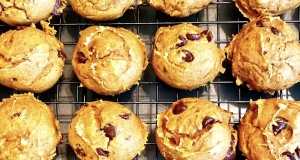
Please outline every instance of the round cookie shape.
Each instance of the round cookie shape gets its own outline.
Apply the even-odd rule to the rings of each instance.
[[[256,101],[250,101],[250,106],[247,110],[245,114],[242,118],[238,127],[238,138],[239,136],[238,146],[241,151],[246,158],[250,160],[273,160],[300,159],[300,141],[299,137],[300,133],[300,105],[299,101],[296,102],[279,99],[272,98],[270,99],[260,99]]]
[[[128,9],[132,9],[140,4],[142,4],[142,0],[70,0],[70,3],[74,11],[81,16],[88,19],[96,21],[103,21],[114,20],[122,16]]]
[[[11,159],[12,157],[15,159],[53,159],[56,154],[56,148],[62,141],[62,134],[60,130],[59,123],[56,119],[54,113],[47,105],[40,101],[35,98],[33,94],[30,93],[26,94],[16,94],[8,98],[3,100],[0,104],[0,113],[1,117],[0,122],[2,127],[0,127],[0,143],[1,141],[0,150],[0,159]]]
[[[300,77],[300,45],[296,39],[296,35],[289,25],[278,17],[265,16],[255,20],[251,21],[244,25],[238,34],[234,36],[233,40],[228,45],[225,49],[227,53],[228,58],[232,63],[232,73],[235,78],[236,76],[236,84],[240,85],[246,82],[249,89],[273,93],[277,90],[287,89],[299,81]]]
[[[141,121],[130,109],[116,102],[104,101],[100,100],[98,101],[90,102],[82,106],[76,113],[70,124],[68,133],[69,143],[74,150],[77,156],[81,159],[114,159],[131,160],[145,148],[145,144],[147,140],[148,133],[146,128],[146,124]]]
[[[156,142],[162,156],[167,160],[179,159],[182,160],[197,160],[201,159],[222,160],[232,160],[235,158],[235,154],[237,141],[237,133],[229,123],[232,113],[224,110],[207,100],[198,98],[183,98],[173,103],[170,108],[157,115]]]
[[[114,95],[119,94],[128,90],[136,83],[137,85],[148,63],[145,45],[139,38],[139,36],[126,29],[103,26],[91,26],[80,32],[81,36],[74,51],[72,62],[76,75],[84,86],[99,94],[106,95]]]
[[[33,23],[37,23],[42,20],[47,20],[52,18],[53,16],[61,14],[66,6],[67,1],[65,0],[38,0],[34,1],[22,0],[1,0],[0,3],[1,7],[0,8],[0,20],[9,25],[14,26],[22,26],[26,25],[28,26],[32,24]]]
[[[0,35],[0,84],[17,90],[38,93],[45,91],[54,86],[62,74],[64,63],[66,59],[66,55],[63,51],[63,45],[54,35],[46,33],[34,27],[19,27],[15,30],[10,30]]]
[[[268,16],[266,15],[274,16],[282,14],[290,10],[297,8],[300,4],[300,0],[288,0],[290,1],[282,0],[235,0],[235,3],[237,7],[244,16],[245,17],[251,19],[255,19],[261,16]]]
[[[155,34],[152,55],[152,65],[155,72],[159,79],[163,81],[170,86],[180,89],[189,90],[195,89],[206,84],[211,81],[217,76],[219,72],[224,73],[225,69],[222,67],[222,63],[225,58],[224,51],[218,48],[217,46],[213,41],[213,35],[211,31],[207,30],[202,31],[199,27],[185,23],[172,26],[164,27],[160,27]]]
[[[172,17],[182,18],[187,17],[198,12],[206,7],[212,0],[169,0],[147,0],[150,5],[151,6],[156,9],[159,10]]]

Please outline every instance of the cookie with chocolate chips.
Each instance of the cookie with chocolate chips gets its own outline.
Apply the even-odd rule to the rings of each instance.
[[[300,141],[299,137],[300,131],[300,102],[297,102],[279,99],[272,98],[270,99],[260,99],[256,101],[250,101],[250,106],[247,110],[245,114],[242,118],[238,127],[238,135],[239,139],[238,144],[239,149],[240,149],[245,157],[250,160],[278,160],[284,160],[288,159],[293,160],[300,159]]]
[[[70,3],[74,11],[81,16],[88,19],[96,21],[103,21],[114,20],[120,17],[122,17],[125,12],[129,9],[133,9],[137,8],[138,5],[142,4],[142,0],[70,0]]]
[[[0,150],[0,159],[5,160],[12,159],[27,160],[40,159],[49,160],[54,158],[56,154],[56,148],[62,141],[62,134],[60,130],[59,123],[56,119],[54,112],[47,105],[40,101],[35,98],[33,94],[30,93],[26,94],[15,94],[9,98],[4,99],[0,104],[0,113],[1,117],[0,122],[1,125],[0,130],[0,143],[1,141]]]
[[[0,0],[0,20],[9,25],[14,26],[30,25],[33,23],[37,23],[42,20],[48,20],[52,18],[52,16],[56,16],[61,14],[66,6],[67,1],[65,0],[35,0],[37,1],[29,0]]]
[[[224,110],[207,100],[196,98],[184,98],[175,102],[166,110],[157,115],[156,142],[162,156],[167,160],[172,160],[176,159],[185,160],[209,160],[207,159],[216,160],[232,160],[235,158],[237,141],[237,133],[229,123],[232,113]]]
[[[232,64],[232,73],[236,80],[236,84],[239,85],[246,83],[249,89],[272,93],[278,90],[288,89],[300,80],[300,46],[295,33],[290,26],[278,17],[265,16],[249,22],[243,26],[239,33],[235,36],[225,49],[228,57]]]
[[[155,34],[152,55],[152,65],[155,72],[159,79],[160,79],[167,84],[175,88],[187,90],[195,89],[206,84],[211,81],[217,76],[219,72],[223,73],[226,69],[222,67],[222,63],[225,58],[224,51],[218,48],[214,41],[213,33],[209,30],[202,30],[196,26],[186,23],[165,27],[160,27]]]
[[[76,111],[75,117],[73,118],[69,127],[68,137],[69,143],[74,150],[77,156],[81,159],[106,159],[127,160],[131,160],[145,148],[145,144],[147,140],[148,134],[145,123],[144,123],[128,108],[116,102],[104,101],[100,100],[100,101],[89,102]]]
[[[145,45],[139,37],[139,36],[128,30],[123,28],[117,28],[105,26],[91,26],[80,32],[81,36],[74,51],[72,62],[76,75],[84,86],[99,94],[106,95],[114,95],[119,94],[128,90],[136,83],[137,85],[148,63]]]
[[[17,90],[38,93],[44,92],[54,86],[59,79],[62,73],[66,58],[66,55],[63,51],[63,45],[52,33],[55,31],[42,31],[32,26],[33,27],[19,27],[15,30],[10,30],[0,35],[0,84]]]

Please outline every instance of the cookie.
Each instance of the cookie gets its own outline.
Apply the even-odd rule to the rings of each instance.
[[[60,130],[59,123],[56,119],[54,113],[47,105],[40,101],[35,98],[33,94],[29,93],[27,94],[16,94],[8,98],[3,100],[0,104],[0,114],[1,116],[0,123],[2,127],[0,127],[0,159],[53,159],[56,154],[56,146],[62,142],[62,134]]]
[[[148,134],[145,123],[144,123],[128,108],[116,102],[104,101],[100,100],[98,101],[90,102],[84,105],[78,110],[76,112],[75,116],[70,123],[68,135],[69,143],[74,150],[77,156],[81,159],[114,159],[131,160],[144,149]]]
[[[300,131],[300,103],[296,102],[279,99],[272,98],[270,99],[260,99],[256,101],[250,101],[250,106],[242,118],[238,127],[238,135],[239,139],[238,144],[239,149],[240,149],[245,157],[250,160],[282,160],[291,159],[295,160],[300,158],[300,141],[299,137]]]
[[[203,159],[220,160],[232,160],[235,158],[235,154],[237,141],[237,133],[229,123],[232,113],[231,113],[220,108],[208,100],[197,98],[183,98],[173,103],[168,109],[157,115],[156,142],[162,156],[167,160],[172,160],[176,159],[185,160],[196,160]]]
[[[19,27],[15,30],[10,30],[0,35],[0,84],[17,90],[38,93],[44,92],[53,86],[57,82],[61,75],[66,57],[65,53],[63,51],[63,45],[55,36],[51,34],[46,34],[54,31],[46,31],[46,33],[34,27]]]
[[[259,17],[268,15],[271,16],[276,16],[284,13],[290,10],[297,8],[300,4],[300,0],[291,0],[287,1],[277,0],[235,0],[235,3],[237,7],[244,16],[245,17],[250,19],[254,19]]]
[[[136,83],[137,85],[148,63],[145,45],[139,38],[139,36],[130,31],[123,28],[117,28],[105,26],[91,26],[80,32],[80,39],[79,39],[73,54],[72,64],[75,72],[82,85],[99,94],[106,95],[114,95],[119,94],[128,90]]]
[[[53,16],[60,15],[63,11],[63,10],[66,6],[67,1],[65,0],[40,0],[34,1],[22,0],[16,1],[18,0],[0,0],[0,20],[9,25],[14,26],[22,26],[26,25],[28,26],[32,24],[33,23],[37,23],[41,21],[42,20],[48,20],[52,18]]]
[[[151,6],[156,9],[159,10],[172,17],[182,18],[187,17],[198,12],[206,7],[212,0],[175,0],[177,1],[171,0],[147,0],[150,5]]]
[[[189,90],[195,89],[206,84],[211,81],[217,76],[219,72],[224,73],[225,69],[222,67],[222,63],[225,58],[224,50],[219,49],[213,40],[213,33],[209,30],[203,30],[191,24],[179,24],[174,26],[160,27],[155,34],[152,56],[152,66],[158,78],[170,86],[180,89]]]
[[[142,4],[142,0],[95,0],[70,0],[70,3],[74,11],[81,16],[88,19],[96,21],[103,21],[114,20],[120,17],[122,17],[125,12],[129,9],[133,9],[139,5],[140,4]]]
[[[228,55],[227,55],[232,64],[232,73],[235,78],[236,76],[236,84],[240,85],[246,82],[249,89],[273,93],[278,90],[287,89],[299,81],[300,77],[300,44],[299,44],[295,33],[290,26],[278,17],[265,16],[255,20],[251,21],[244,25],[238,34],[234,36],[233,40],[228,45],[225,49]]]

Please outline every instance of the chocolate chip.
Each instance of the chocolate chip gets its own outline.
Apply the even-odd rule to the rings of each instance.
[[[182,50],[182,51],[185,55],[186,56],[181,58],[187,62],[192,62],[194,60],[194,56],[193,55],[190,51],[186,50]]]
[[[13,77],[12,80],[13,81],[17,81],[18,79]]]
[[[81,148],[76,148],[75,151],[77,155],[81,155],[81,156],[85,157],[86,155],[83,149]]]
[[[179,35],[178,38],[179,40],[180,38],[181,42],[178,42],[176,45],[176,47],[181,47],[185,45],[186,45],[187,42],[185,38],[181,35]]]
[[[295,151],[298,157],[299,159],[300,157],[300,149],[297,147]]]
[[[54,8],[52,12],[53,16],[54,15],[58,16],[62,13],[57,10],[63,6],[63,4],[61,0],[56,0],[56,2]]]
[[[116,128],[111,124],[106,124],[108,125],[104,126],[102,130],[105,132],[105,136],[109,138],[111,141],[115,136],[116,138]]]
[[[85,56],[82,52],[77,52],[77,59],[79,63],[84,63],[88,60],[87,59]]]
[[[213,35],[211,31],[209,30],[205,30],[201,32],[201,35],[207,36],[206,37],[209,43],[210,42],[213,40]]]
[[[179,103],[175,106],[173,110],[173,114],[175,114],[176,115],[182,113],[183,112],[188,108],[181,102]]]
[[[214,118],[207,116],[203,119],[202,124],[202,128],[204,128],[209,124],[213,124],[215,120],[214,119]]]
[[[131,117],[131,113],[126,113],[124,114],[119,114],[120,117],[126,120],[127,120]]]
[[[259,27],[266,27],[267,25],[267,20],[269,19],[260,19],[260,20],[256,22],[256,26]]]
[[[109,152],[104,150],[100,148],[96,148],[96,152],[101,156],[108,157]]]
[[[285,152],[283,152],[282,155],[286,155],[290,160],[296,160],[294,156],[291,152],[287,151]]]
[[[18,117],[22,114],[19,112],[15,113],[11,116],[11,120],[12,119],[16,117]]]
[[[200,38],[200,34],[191,34],[187,33],[186,36],[188,40],[193,40],[191,41],[195,40],[199,40]]]
[[[274,27],[271,27],[271,29],[272,33],[278,36],[282,36],[282,32],[278,29]]]
[[[65,61],[67,57],[65,53],[62,51],[58,51],[58,57],[60,57],[64,60],[62,61]]]
[[[280,120],[276,121],[277,125],[273,124],[272,127],[273,132],[275,136],[279,134],[282,130],[286,128],[287,124],[286,123],[285,124],[286,120],[282,118]]]

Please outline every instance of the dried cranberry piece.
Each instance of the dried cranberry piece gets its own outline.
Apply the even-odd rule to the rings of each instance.
[[[186,45],[187,42],[185,38],[181,35],[179,35],[178,38],[179,39],[182,41],[178,43],[177,42],[176,47],[181,47],[185,45]]]
[[[85,157],[86,155],[83,149],[81,148],[76,148],[75,151],[77,154],[82,156]]]
[[[108,125],[104,126],[102,130],[105,132],[105,136],[109,138],[111,141],[115,136],[116,138],[116,128],[111,124],[106,124]]]
[[[222,160],[235,160],[236,154],[237,153],[232,153],[232,155],[231,153],[229,157],[226,157]]]
[[[101,156],[108,157],[109,152],[104,150],[100,148],[96,148],[96,152]]]
[[[79,63],[84,63],[88,60],[87,59],[85,56],[82,52],[77,52],[77,59]]]
[[[287,151],[285,152],[283,152],[282,155],[286,155],[289,159],[290,157],[290,160],[296,160],[294,156],[291,152]]]
[[[56,0],[56,2],[54,8],[52,12],[53,15],[59,16],[61,13],[57,10],[63,6],[63,4],[61,0]]]
[[[174,107],[173,111],[173,115],[174,114],[176,115],[179,114],[185,111],[187,108],[183,103],[179,103]]]
[[[190,51],[186,50],[182,50],[182,51],[185,55],[186,56],[181,58],[187,62],[192,62],[194,60],[194,56],[193,55]]]
[[[267,25],[267,19],[260,19],[260,20],[256,22],[256,26],[259,27],[266,27]]]
[[[120,114],[119,116],[124,119],[127,120],[131,117],[131,113],[126,113],[124,114]]]
[[[201,35],[207,36],[206,37],[209,43],[210,42],[213,40],[213,35],[211,31],[209,30],[205,30],[201,32]]]
[[[132,6],[135,7],[139,6],[138,5],[138,0],[135,0]]]
[[[215,122],[214,118],[207,116],[203,119],[202,124],[202,128],[204,128],[209,124],[213,124]]]
[[[61,57],[63,60],[64,62],[67,58],[66,54],[62,51],[58,51],[58,57]]]
[[[298,157],[299,159],[300,157],[300,149],[297,147],[295,151]]]
[[[2,9],[2,11],[5,10],[6,7],[1,3],[0,4],[0,5]]]
[[[271,29],[272,33],[278,36],[282,36],[282,32],[278,29],[274,27],[271,27]]]
[[[232,133],[231,137],[231,141],[230,144],[233,145],[234,145],[235,141],[235,138]]]
[[[193,40],[191,41],[195,40],[199,40],[200,38],[200,34],[191,34],[187,33],[186,36],[188,40]]]
[[[26,26],[18,26],[17,25],[16,30],[22,30],[26,28]]]
[[[272,128],[273,132],[275,136],[279,134],[282,130],[286,128],[287,124],[286,123],[285,124],[286,120],[282,118],[279,119],[281,120],[276,121],[277,125],[274,125],[273,123]]]

